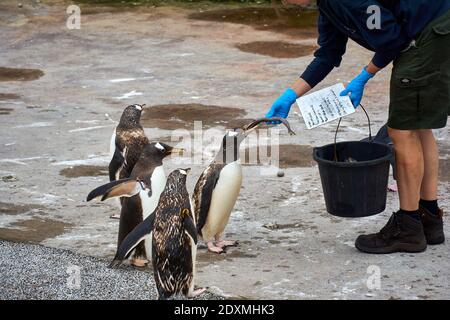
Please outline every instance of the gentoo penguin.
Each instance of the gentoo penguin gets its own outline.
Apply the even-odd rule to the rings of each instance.
[[[135,104],[126,107],[123,112],[120,121],[112,135],[110,143],[110,148],[111,160],[109,166],[109,175],[110,181],[112,181],[129,177],[132,171],[134,166],[137,162],[144,146],[148,144],[149,142],[140,123],[140,119],[143,108],[144,105]]]
[[[123,240],[134,228],[154,211],[158,203],[161,192],[163,191],[166,183],[166,178],[163,167],[163,159],[170,154],[181,151],[181,149],[174,148],[164,143],[157,142],[148,144],[144,147],[139,159],[131,172],[130,177],[110,182],[95,189],[88,194],[87,201],[101,197],[101,201],[111,198],[119,197],[123,197],[119,226],[118,243],[118,248]],[[151,243],[139,244],[132,256],[132,264],[139,266],[145,265],[146,261],[145,257],[150,258]]]
[[[194,189],[193,198],[194,209],[198,233],[206,243],[210,251],[218,253],[222,253],[225,247],[235,245],[236,241],[227,241],[221,239],[224,230],[228,222],[232,210],[239,194],[242,182],[242,169],[239,157],[239,148],[240,144],[252,130],[256,129],[260,123],[271,121],[281,121],[288,129],[290,134],[294,134],[286,120],[282,118],[263,118],[254,121],[245,127],[234,129],[228,132],[223,138],[221,147],[214,160],[203,172],[199,178]]]
[[[116,266],[127,257],[136,245],[144,239],[149,237],[152,231],[152,260],[154,277],[160,299],[167,299],[180,294],[190,297],[194,297],[202,293],[205,289],[194,290],[194,284],[197,240],[197,233],[191,209],[191,204],[188,192],[186,188],[186,180],[188,169],[177,169],[169,174],[165,188],[162,193],[156,210],[133,230],[124,240],[119,248],[117,255],[111,266]]]

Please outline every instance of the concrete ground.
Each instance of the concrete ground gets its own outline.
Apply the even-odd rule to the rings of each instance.
[[[151,140],[171,141],[175,129],[184,129],[183,134],[193,136],[193,120],[201,120],[212,136],[203,141],[203,148],[189,149],[190,139],[181,143],[195,156],[205,156],[205,161],[192,163],[188,157],[166,160],[166,173],[181,165],[193,167],[188,183],[191,192],[199,175],[209,161],[225,128],[262,116],[275,98],[292,82],[311,60],[311,48],[315,43],[313,26],[266,25],[262,19],[218,21],[217,17],[227,20],[227,12],[219,11],[215,18],[202,19],[205,10],[218,10],[214,6],[178,7],[135,6],[122,8],[81,4],[81,30],[71,30],[66,27],[68,1],[21,1],[5,0],[0,3],[0,175],[0,239],[39,244],[101,259],[105,265],[114,255],[119,221],[108,218],[117,211],[114,203],[85,203],[85,197],[90,190],[108,180],[106,170],[110,135],[125,106],[134,103],[147,103],[143,124]],[[312,147],[332,143],[336,122],[307,132],[302,120],[294,110],[289,120],[297,135],[289,136],[284,129],[280,129],[280,164],[285,176],[263,175],[259,165],[244,166],[243,186],[225,235],[239,241],[239,246],[219,255],[208,253],[202,245],[198,254],[198,286],[209,286],[210,290],[227,297],[265,299],[450,299],[450,277],[449,242],[418,254],[366,255],[354,249],[354,240],[361,233],[378,231],[398,205],[398,194],[389,192],[386,212],[369,218],[345,219],[332,216],[326,213],[317,165],[311,160]],[[363,102],[369,112],[376,130],[387,120],[389,70],[385,70],[370,81]],[[320,87],[348,81],[370,60],[371,53],[350,42],[341,67],[333,71]],[[443,208],[450,208],[449,130],[436,131],[441,149],[441,168],[439,190]],[[359,111],[344,119],[338,140],[359,140],[368,135],[365,115]],[[77,262],[58,251],[38,249],[19,247],[44,260],[54,254],[65,260],[54,273],[64,273],[67,266]],[[6,289],[16,286],[17,292],[29,292],[30,282],[13,278],[0,284],[0,298],[10,298]],[[12,245],[3,243],[0,249],[14,267],[17,249]],[[296,57],[291,48],[298,48],[306,56]],[[449,219],[445,216],[445,233],[450,236]],[[8,271],[3,262],[0,271],[3,277]],[[47,278],[48,272],[43,268],[36,272]],[[31,264],[34,260],[20,259],[21,264]],[[47,298],[61,297],[49,294]]]

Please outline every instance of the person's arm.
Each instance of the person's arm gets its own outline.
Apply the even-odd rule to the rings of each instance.
[[[300,78],[307,82],[312,89],[325,78],[335,67],[339,67],[346,49],[348,38],[345,34],[341,33],[323,14],[319,14],[318,25],[319,36],[318,41],[319,48],[315,51],[314,55],[315,57],[301,75]]]
[[[314,54],[315,57],[300,77],[275,101],[270,109],[266,114],[266,118],[277,117],[287,118],[291,107],[297,98],[305,94],[309,91],[327,76],[334,67],[338,67],[341,63],[342,57],[346,50],[346,45],[349,38],[339,31],[320,13],[318,24],[319,34],[318,43],[319,47]]]
[[[383,69],[385,67],[398,57],[404,49],[408,47],[412,40],[412,38],[404,32],[402,25],[399,23],[398,19],[391,10],[381,4],[379,0],[364,0],[357,6],[353,6],[349,13],[350,16],[359,33],[372,48],[375,53],[371,63],[379,69]],[[369,28],[367,24],[369,15],[367,12],[367,8],[374,5],[380,9],[379,23],[379,29],[375,26]]]
[[[372,62],[374,61],[372,61],[367,65],[366,70],[367,72],[374,75],[379,72],[379,71],[383,69],[378,67]]]
[[[291,87],[295,92],[298,98],[302,96],[311,90],[312,88],[304,79],[300,78],[299,77],[291,86]]]

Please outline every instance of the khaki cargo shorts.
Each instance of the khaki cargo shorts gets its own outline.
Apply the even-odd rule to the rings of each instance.
[[[390,83],[390,98],[388,126],[393,129],[406,130],[429,129],[436,129],[446,127],[447,119],[450,114],[450,10],[442,16],[429,23],[409,49],[403,52],[400,57],[395,60]]]

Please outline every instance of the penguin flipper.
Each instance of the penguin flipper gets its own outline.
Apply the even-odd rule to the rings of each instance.
[[[96,198],[101,197],[105,194],[111,189],[116,186],[128,181],[133,180],[130,178],[124,178],[126,179],[115,180],[96,188],[89,193],[87,197],[88,202]]]
[[[197,183],[202,183],[201,179],[205,179],[203,187],[201,191],[200,208],[196,209],[197,223],[197,231],[201,236],[201,230],[204,226],[206,222],[211,203],[212,195],[214,189],[219,179],[220,174],[220,170],[216,170],[211,166],[206,170],[210,169],[213,174],[208,174],[208,172],[205,172],[205,176],[203,173]]]
[[[152,213],[142,222],[135,227],[124,239],[120,245],[117,251],[113,261],[111,262],[110,267],[114,267],[120,265],[121,261],[127,259],[130,254],[135,247],[142,241],[150,236],[152,232],[154,224],[155,217],[155,213]]]
[[[191,236],[194,241],[194,242],[196,245],[198,241],[197,236],[197,229],[194,223],[192,218],[189,216],[185,216],[184,219],[184,226],[187,233]]]
[[[125,181],[114,186],[105,192],[102,197],[101,200],[102,201],[112,198],[119,197],[131,197],[137,194],[142,190],[146,189],[141,185],[140,181],[139,181],[132,179],[127,180],[129,181]]]
[[[120,151],[119,147],[116,143],[114,153],[111,160],[109,164],[109,175],[110,181],[112,181],[116,180],[116,174],[124,164],[125,162],[125,158],[121,151]]]

